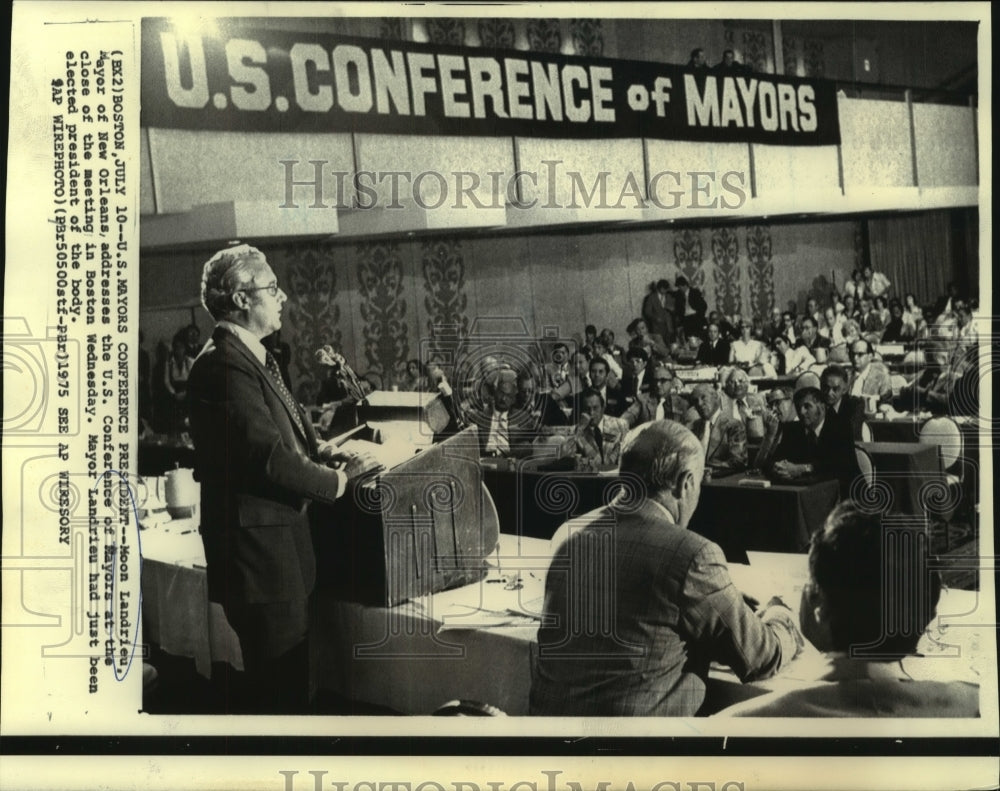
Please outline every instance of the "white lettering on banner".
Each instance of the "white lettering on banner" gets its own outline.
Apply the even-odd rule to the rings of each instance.
[[[333,105],[333,91],[330,85],[316,85],[314,91],[309,76],[309,64],[317,71],[330,71],[329,58],[324,48],[317,44],[296,43],[290,49],[289,54],[292,70],[294,92],[296,104],[304,110],[315,112],[328,112]]]
[[[189,108],[203,108],[208,102],[209,92],[205,56],[201,38],[194,36],[184,41],[191,75],[191,88],[184,88],[181,81],[179,42],[174,34],[167,32],[160,32],[160,38],[168,96],[178,107]]]
[[[727,76],[720,79],[713,75],[704,77],[703,89],[700,89],[695,75],[684,74],[688,126],[692,127],[739,128],[752,128],[759,126],[766,131],[816,132],[818,125],[815,103],[815,90],[810,85],[794,86],[787,83]]]
[[[234,105],[241,110],[260,111],[267,110],[271,103],[271,93],[268,74],[262,67],[267,61],[267,52],[259,42],[246,39],[231,39],[226,45],[226,56],[230,75],[238,84],[231,87],[231,96]],[[243,86],[252,86],[251,90]]]

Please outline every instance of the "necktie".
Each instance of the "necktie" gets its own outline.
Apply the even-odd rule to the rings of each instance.
[[[592,430],[595,444],[597,448],[602,463],[604,462],[603,443],[603,436],[598,425],[593,425]]]
[[[748,421],[749,415],[746,403],[744,399],[740,399],[737,403],[740,421],[741,420],[745,425]]]
[[[663,420],[665,417],[665,399],[660,399],[656,409],[655,420]]]
[[[701,441],[702,446],[706,453],[708,449],[710,439],[711,427],[711,421],[707,419],[704,423],[704,426],[702,434]]]
[[[278,389],[283,401],[291,414],[296,425],[304,436],[308,436],[306,432],[298,405],[286,385],[283,379],[276,359],[269,350],[266,354],[266,367],[274,382]]]
[[[496,442],[496,449],[498,454],[504,456],[508,455],[510,451],[508,427],[508,416],[506,412],[498,414],[497,419]]]

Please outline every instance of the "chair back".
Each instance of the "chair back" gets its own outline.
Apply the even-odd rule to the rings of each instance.
[[[858,466],[866,483],[869,488],[875,485],[875,473],[874,466],[871,455],[863,448],[856,446],[855,451]]]
[[[863,422],[861,428],[861,437],[863,442],[869,443],[873,441],[873,436],[871,427],[868,422]]]
[[[507,716],[505,712],[490,704],[474,700],[460,699],[448,701],[433,712],[433,716]]]
[[[812,371],[807,371],[799,375],[794,384],[794,391],[796,392],[806,387],[820,388],[821,381],[819,375]]]
[[[919,442],[925,444],[933,444],[938,446],[943,471],[951,469],[961,457],[963,452],[961,431],[953,419],[949,417],[937,417],[927,421],[921,428],[919,434]]]

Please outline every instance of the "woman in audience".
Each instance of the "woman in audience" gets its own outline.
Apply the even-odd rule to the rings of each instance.
[[[860,307],[857,299],[849,294],[845,294],[843,299],[844,311],[844,315],[847,320],[859,321],[861,317],[860,312]]]
[[[745,322],[739,326],[740,337],[732,342],[730,346],[730,364],[738,366],[752,375],[761,375],[774,376],[775,372],[768,359],[768,355],[763,343],[753,338],[750,325]]]
[[[901,303],[897,300],[893,300],[890,307],[890,317],[887,323],[881,339],[881,343],[901,343],[912,337],[911,327],[903,322],[903,308]]]
[[[828,355],[828,362],[832,363],[845,364],[850,362],[850,358],[849,351],[851,344],[861,338],[860,328],[857,322],[853,320],[847,320],[843,322],[841,333],[842,343],[832,345]]]
[[[923,309],[918,305],[914,294],[912,292],[905,294],[903,309],[903,323],[912,328],[911,332],[913,337],[917,336],[924,322],[924,318]]]
[[[774,341],[774,348],[776,359],[775,369],[779,375],[797,375],[806,371],[817,362],[808,348],[801,346],[793,346],[789,338],[780,334]]]
[[[888,299],[883,296],[878,296],[873,299],[873,308],[878,314],[884,327],[890,322],[891,314],[888,304]]]
[[[865,293],[874,298],[883,297],[888,293],[891,286],[891,282],[883,273],[874,271],[872,266],[869,265],[864,268],[863,275],[865,286]]]
[[[846,297],[851,296],[854,300],[858,300],[867,293],[862,273],[857,269],[852,272],[850,280],[845,284],[843,293],[846,301]]]

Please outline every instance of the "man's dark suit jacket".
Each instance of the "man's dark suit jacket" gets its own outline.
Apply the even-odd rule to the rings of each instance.
[[[705,319],[707,308],[707,304],[700,290],[696,288],[690,288],[686,297],[681,289],[677,289],[673,294],[675,302],[676,321],[679,326],[683,326],[687,335],[695,335],[704,338]],[[695,314],[685,317],[685,312],[689,301]]]
[[[833,419],[846,426],[852,438],[856,441],[862,440],[862,430],[865,420],[865,403],[860,397],[845,395],[841,400],[838,411],[834,411],[831,407],[827,408],[827,420]]]
[[[812,463],[815,473],[809,478],[813,480],[835,478],[840,482],[842,497],[848,497],[852,483],[860,474],[853,439],[845,422],[827,417],[824,422],[817,442],[813,442],[807,435],[807,431],[801,422],[782,423],[782,439],[774,455],[774,462],[783,460],[798,464]]]
[[[605,392],[605,403],[604,414],[614,417],[620,417],[628,405],[625,396],[621,387],[617,386],[613,387],[608,385]],[[582,402],[581,404],[581,398],[583,391],[580,391],[573,396],[573,421],[578,422],[580,418]]]
[[[304,621],[306,603],[315,581],[315,559],[306,507],[311,499],[331,503],[337,499],[341,476],[316,461],[317,441],[307,417],[301,416],[305,434],[297,425],[272,376],[235,334],[218,327],[192,368],[188,382],[192,433],[196,449],[195,474],[201,485],[201,529],[207,563],[209,598],[220,603],[238,621],[258,604],[291,603],[296,617]],[[275,643],[262,649],[276,657],[304,638],[289,633],[284,622],[267,629]]]
[[[722,550],[708,539],[676,525],[668,512],[654,501],[645,500],[636,508],[602,507],[563,526],[552,540],[558,545],[547,576],[544,609],[546,622],[538,631],[538,659],[530,694],[530,714],[549,716],[693,716],[705,698],[707,669],[712,660],[728,665],[742,681],[771,676],[795,653],[786,629],[765,622],[752,611],[730,579]]]
[[[720,338],[716,343],[714,349],[710,342],[706,340],[699,349],[697,357],[697,362],[705,365],[717,366],[728,365],[730,354],[730,343],[724,339]]]

